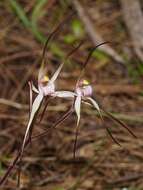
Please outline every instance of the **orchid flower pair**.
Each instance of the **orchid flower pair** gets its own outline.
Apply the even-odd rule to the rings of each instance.
[[[75,111],[75,112],[77,116],[76,133],[76,137],[74,147],[74,158],[75,156],[76,144],[77,140],[78,130],[80,119],[81,105],[82,101],[84,104],[87,104],[95,108],[99,114],[103,122],[102,112],[103,113],[119,125],[127,129],[130,134],[134,137],[136,138],[136,136],[134,134],[128,127],[125,123],[119,120],[110,113],[100,108],[98,104],[92,97],[93,93],[93,89],[92,86],[87,80],[83,79],[82,79],[86,66],[88,63],[91,57],[93,52],[100,46],[103,45],[109,42],[103,42],[92,49],[88,55],[87,58],[83,64],[83,67],[80,75],[77,81],[76,86],[74,92],[68,91],[55,92],[58,96],[59,97],[69,97],[74,99],[74,102],[70,110],[71,113]],[[114,138],[109,128],[107,126],[106,128],[107,132],[115,143],[121,146],[117,139]],[[46,132],[45,133],[46,135]]]
[[[98,45],[94,48],[92,50],[88,55],[86,61],[84,62],[82,70],[80,75],[75,86],[75,87],[74,91],[57,91],[56,89],[55,82],[60,72],[66,61],[82,44],[82,42],[68,54],[63,62],[58,68],[54,74],[51,78],[50,80],[48,76],[47,75],[47,71],[45,65],[45,50],[48,42],[51,37],[57,30],[59,26],[58,26],[48,39],[44,46],[42,63],[39,71],[38,78],[38,88],[36,88],[32,82],[29,82],[30,90],[30,114],[29,119],[24,137],[21,148],[17,156],[13,162],[12,166],[9,167],[7,171],[3,177],[0,181],[0,184],[2,184],[18,161],[21,163],[23,154],[25,148],[29,143],[33,139],[32,134],[33,129],[35,120],[43,101],[45,97],[52,98],[58,97],[63,98],[72,98],[73,100],[73,104],[69,110],[53,125],[53,127],[57,127],[57,126],[71,115],[71,113],[75,112],[77,116],[76,133],[76,137],[74,147],[74,156],[75,158],[76,143],[77,141],[78,129],[80,121],[80,117],[81,105],[82,102],[89,105],[94,107],[98,112],[102,119],[102,112],[121,126],[122,126],[128,130],[134,137],[136,137],[132,131],[121,121],[116,118],[111,114],[106,111],[105,111],[99,107],[98,103],[92,98],[93,90],[92,86],[90,84],[87,80],[81,78],[85,70],[85,68],[94,50],[108,42],[104,42]],[[112,135],[109,129],[107,127],[107,131],[113,140],[119,145],[121,145],[120,144]],[[40,137],[46,135],[49,130],[48,131],[44,131],[43,134],[38,135],[35,139]],[[33,96],[32,94],[33,92],[37,94],[37,97],[36,97],[33,102]],[[20,171],[19,173],[19,180],[20,178]]]
[[[75,156],[76,144],[78,132],[78,128],[80,120],[80,116],[81,104],[82,102],[86,104],[94,107],[98,112],[102,119],[102,112],[108,116],[111,119],[121,126],[127,129],[132,135],[132,136],[136,137],[132,131],[126,125],[126,124],[119,120],[110,113],[100,108],[97,102],[92,98],[93,90],[92,86],[91,85],[87,80],[83,79],[81,79],[84,71],[87,64],[88,63],[93,51],[100,45],[102,45],[108,42],[103,42],[105,43],[100,44],[92,50],[88,56],[84,64],[83,63],[83,68],[81,72],[81,74],[76,84],[75,90],[73,92],[69,91],[56,91],[55,88],[55,82],[64,64],[68,57],[78,49],[81,45],[82,44],[80,44],[68,54],[64,62],[59,66],[57,70],[54,74],[50,80],[46,74],[46,69],[44,68],[44,64],[42,63],[39,73],[38,78],[38,89],[34,86],[32,82],[29,82],[30,90],[30,116],[26,131],[22,145],[22,147],[20,151],[10,167],[9,167],[7,171],[3,177],[0,181],[0,184],[4,184],[3,183],[18,161],[21,162],[22,157],[24,149],[29,143],[32,140],[45,136],[49,131],[49,130],[45,131],[41,134],[33,137],[31,137],[32,133],[32,131],[35,119],[41,105],[44,98],[45,97],[54,97],[71,98],[74,100],[73,104],[69,110],[53,125],[53,128],[57,127],[58,125],[66,119],[75,111],[77,116],[77,120],[76,137],[74,147],[74,158]],[[106,129],[112,139],[119,145],[121,144],[112,136],[112,135],[109,129],[107,127]],[[32,91],[38,94],[32,104]]]
[[[71,111],[75,111],[77,116],[77,129],[78,129],[80,118],[81,102],[91,105],[96,109],[101,117],[102,119],[101,109],[100,109],[98,104],[92,97],[93,90],[92,87],[87,80],[81,79],[83,74],[85,70],[85,68],[91,57],[93,52],[100,46],[103,45],[109,42],[104,42],[92,49],[92,50],[87,57],[87,58],[84,64],[80,75],[78,80],[76,84],[75,90],[74,92],[70,91],[56,91],[55,88],[55,82],[65,62],[82,44],[83,43],[81,43],[68,54],[63,62],[58,68],[56,72],[54,74],[50,80],[46,74],[46,69],[44,65],[44,62],[42,62],[41,67],[39,71],[38,78],[38,89],[31,83],[29,83],[30,87],[30,93],[31,101],[29,102],[32,102],[32,91],[33,91],[38,94],[33,103],[34,104],[30,103],[31,107],[30,117],[29,120],[25,134],[21,150],[21,158],[23,153],[25,145],[28,136],[29,134],[29,138],[31,138],[33,126],[33,123],[36,116],[44,98],[45,96],[52,97],[70,98],[74,99],[74,110],[72,109]],[[113,116],[107,112],[102,110],[109,117],[115,121],[119,124],[123,126],[134,136],[135,136],[127,126]],[[106,129],[114,141],[120,145],[120,143],[116,140],[113,137],[109,130],[110,129]]]

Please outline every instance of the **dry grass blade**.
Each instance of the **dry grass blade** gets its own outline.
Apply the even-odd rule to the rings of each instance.
[[[76,9],[79,16],[85,26],[85,28],[91,39],[96,46],[97,43],[101,43],[99,42],[104,41],[102,37],[98,32],[93,25],[93,24],[90,19],[85,9],[80,1],[76,0],[73,0],[72,2],[75,8]],[[113,49],[110,46],[106,45],[105,47],[103,46],[100,47],[101,50],[105,52],[105,53],[111,57],[116,61],[120,63],[125,64],[125,62],[123,58]]]

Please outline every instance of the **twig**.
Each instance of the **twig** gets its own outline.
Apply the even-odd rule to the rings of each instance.
[[[0,104],[2,104],[18,109],[28,109],[28,105],[21,104],[13,101],[2,98],[0,98]]]
[[[30,57],[35,55],[38,54],[38,50],[34,50],[36,51],[26,51],[15,53],[11,55],[9,55],[0,59],[0,64],[2,64],[6,62],[21,58]]]
[[[134,123],[134,122],[143,123],[143,114],[141,113],[134,112],[130,113],[129,112],[127,113],[122,114],[116,113],[112,113],[116,118],[126,121]],[[28,109],[28,105],[26,104],[22,104],[9,100],[5,100],[7,99],[0,98],[0,104],[3,104],[8,106],[13,107],[17,109],[22,109],[26,110]],[[26,119],[25,118],[27,117],[25,116],[20,116],[20,115],[18,116],[6,114],[0,114],[0,119],[8,119],[8,118],[12,120]],[[61,112],[65,111],[67,107],[66,104],[61,105],[63,106],[58,105],[60,106],[54,106],[56,107],[50,106],[48,107],[48,111],[54,112],[55,111],[61,111]],[[98,115],[100,115],[96,112],[93,113],[93,111],[88,109],[89,108],[86,108],[82,111],[91,115],[93,114]],[[103,115],[104,117],[104,114]]]
[[[141,4],[139,0],[121,0],[121,2],[123,13],[124,20],[126,25],[127,25],[128,31],[131,37],[132,41],[135,51],[139,58],[143,61],[143,13],[141,8]]]
[[[114,184],[118,185],[116,184],[122,184],[126,182],[137,180],[138,178],[142,178],[143,177],[143,173],[137,173],[139,174],[130,175],[122,177],[114,181],[108,182],[110,186],[111,185],[116,185]]]
[[[94,44],[95,45],[99,44],[100,43],[105,41],[96,30],[93,25],[85,10],[81,4],[78,0],[73,0],[72,2],[75,7],[75,9],[76,9],[81,20],[84,23],[85,27],[85,28],[87,32]],[[103,46],[98,47],[104,52],[111,57],[116,61],[120,63],[124,64],[125,62],[121,56],[113,49],[108,45],[106,44]]]

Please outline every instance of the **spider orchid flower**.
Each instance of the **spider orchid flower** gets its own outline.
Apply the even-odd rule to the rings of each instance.
[[[99,113],[101,117],[100,109],[98,104],[92,97],[93,91],[92,87],[88,81],[84,79],[80,80],[79,80],[76,85],[75,92],[76,93],[75,102],[74,106],[76,114],[77,114],[77,127],[79,124],[80,120],[81,104],[82,100],[85,103],[89,101]]]
[[[43,51],[42,59],[42,63],[39,71],[38,78],[38,88],[36,88],[32,82],[29,82],[30,92],[30,114],[29,119],[24,137],[21,148],[17,157],[14,161],[12,166],[10,166],[6,173],[0,181],[0,185],[3,183],[9,174],[10,172],[18,161],[19,159],[19,163],[21,163],[22,157],[24,150],[25,146],[27,146],[31,141],[32,130],[34,125],[35,120],[41,105],[43,101],[44,97],[64,97],[62,98],[74,97],[75,94],[73,92],[65,91],[55,91],[55,82],[64,64],[69,57],[81,46],[83,42],[82,42],[68,54],[63,62],[58,68],[56,72],[54,74],[50,80],[46,74],[45,63],[45,57],[46,49],[50,39],[54,37],[54,36],[60,29],[73,15],[73,12],[71,15],[65,18],[64,19],[53,31],[49,36],[45,44]],[[58,123],[62,122],[70,113],[69,111],[69,114],[65,114],[61,120],[55,124],[55,126],[59,124]],[[37,95],[37,96],[34,101],[32,99],[34,91]],[[20,180],[20,170],[21,166],[19,166],[19,175],[18,179]],[[18,187],[19,185],[19,180],[18,182]]]
[[[21,153],[22,155],[28,134],[30,138],[31,136],[31,135],[35,118],[41,105],[44,98],[45,97],[53,97],[70,98],[74,98],[75,94],[74,92],[66,91],[56,91],[55,88],[55,82],[66,60],[81,46],[83,42],[82,42],[68,54],[63,62],[58,68],[50,80],[49,78],[46,74],[46,70],[44,67],[44,62],[42,62],[41,67],[39,71],[38,78],[38,89],[32,84],[34,83],[29,82],[30,90],[30,116],[29,121],[27,127],[22,145]],[[38,94],[32,104],[32,91],[33,91]]]
[[[31,139],[34,123],[36,119],[36,117],[44,99],[44,97],[49,97],[47,98],[53,97],[70,98],[74,98],[75,94],[74,92],[66,91],[56,91],[55,88],[55,82],[64,64],[69,57],[81,46],[83,42],[82,42],[68,54],[63,62],[58,68],[50,80],[49,78],[46,74],[46,70],[44,66],[44,61],[42,62],[41,67],[39,71],[38,78],[38,89],[34,86],[32,82],[29,82],[30,90],[30,114],[29,121],[27,125],[26,131],[24,137],[21,149],[20,158],[19,157],[20,163],[21,163],[24,150],[26,143],[26,141],[31,141]],[[32,93],[33,91],[38,94],[32,104]],[[20,180],[20,168],[19,171],[19,175],[18,179]],[[20,181],[19,183],[18,181],[18,186],[19,186]],[[41,119],[40,120],[41,122]]]
[[[114,121],[115,123],[124,128],[135,138],[137,138],[136,136],[128,126],[122,121],[116,118],[115,116],[108,112],[100,108],[98,104],[92,97],[93,91],[92,87],[88,81],[81,79],[83,80],[79,80],[77,83],[75,90],[76,95],[74,105],[74,109],[76,113],[77,117],[76,134],[74,145],[74,157],[75,159],[76,147],[77,140],[78,134],[79,124],[80,120],[81,104],[82,102],[95,108],[99,114],[103,122],[103,120],[102,113],[110,119]],[[114,142],[120,146],[121,146],[120,142],[116,139],[115,139],[110,130],[106,125],[106,130],[107,132]]]

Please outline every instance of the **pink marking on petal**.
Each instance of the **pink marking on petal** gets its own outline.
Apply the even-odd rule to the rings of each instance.
[[[78,87],[76,88],[75,91],[77,94],[77,95],[85,97],[90,97],[92,94],[93,90],[91,85],[86,85],[88,86]]]
[[[88,85],[89,86],[84,86],[82,90],[83,96],[88,97],[86,96],[91,96],[93,91],[92,86]]]
[[[44,86],[45,85],[39,84],[39,91],[45,96],[50,95],[55,93],[55,87],[54,83],[50,83],[50,81],[48,84]]]

